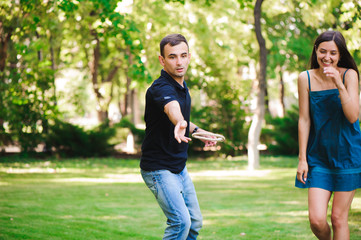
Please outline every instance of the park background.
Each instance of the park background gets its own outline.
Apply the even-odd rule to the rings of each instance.
[[[161,66],[158,61],[160,39],[171,33],[182,33],[188,40],[192,57],[186,79],[192,98],[191,120],[202,128],[224,135],[227,140],[213,148],[204,148],[200,141],[195,140],[190,143],[188,168],[193,175],[205,219],[200,239],[313,239],[307,221],[307,193],[293,188],[298,153],[297,132],[298,111],[297,102],[297,75],[307,68],[315,38],[322,32],[329,29],[338,30],[345,36],[349,50],[360,69],[361,59],[361,1],[357,0],[276,0],[272,1],[250,0],[183,0],[25,0],[0,0],[0,239],[125,239],[160,239],[165,222],[154,199],[139,178],[139,163],[140,145],[144,135],[144,109],[145,91],[160,74]],[[350,221],[353,240],[361,238],[361,196],[357,193],[352,206]]]

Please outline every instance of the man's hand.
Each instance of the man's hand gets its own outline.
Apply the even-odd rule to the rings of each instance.
[[[205,143],[205,147],[209,147],[214,146],[217,144],[217,141],[212,141],[208,140],[198,139]],[[200,132],[204,133],[204,137],[211,138],[217,139],[216,138],[216,137],[210,134],[211,135],[207,135],[207,133],[210,133],[204,130],[201,130],[201,129],[197,131]]]
[[[179,142],[178,143],[184,142],[188,143],[188,141],[192,141],[190,140],[192,139],[185,136],[187,126],[187,122],[185,120],[181,120],[183,121],[180,121],[175,125],[174,132],[175,139]]]

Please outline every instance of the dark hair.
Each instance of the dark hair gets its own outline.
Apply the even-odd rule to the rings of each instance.
[[[170,44],[171,46],[175,46],[181,43],[181,42],[185,42],[188,48],[188,43],[186,39],[183,35],[179,34],[170,34],[163,38],[160,43],[160,50],[161,56],[165,57],[164,56],[164,49],[165,45]]]
[[[357,72],[358,78],[359,76],[359,72],[356,64],[353,58],[349,52],[347,48],[345,39],[341,33],[337,31],[326,31],[319,35],[315,41],[312,54],[310,61],[310,65],[311,69],[315,69],[320,67],[317,61],[316,51],[319,45],[323,42],[330,41],[334,41],[338,48],[339,54],[340,54],[340,58],[337,64],[338,67],[349,68],[353,69]]]

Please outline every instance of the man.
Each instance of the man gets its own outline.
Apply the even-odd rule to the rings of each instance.
[[[189,137],[189,132],[193,132],[205,131],[199,128],[194,124],[190,122],[190,115],[191,99],[184,78],[191,58],[187,41],[184,36],[177,34],[171,34],[162,39],[160,46],[160,52],[159,61],[163,68],[161,75],[151,86],[147,91],[146,96],[146,105],[144,118],[146,123],[146,135],[142,147],[142,154],[140,163],[141,173],[146,184],[155,196],[167,219],[167,227],[165,231],[163,239],[175,239],[179,240],[192,239],[196,239],[202,226],[202,217],[194,186],[187,171],[186,164]],[[207,146],[212,146],[216,143],[212,141],[204,141]]]

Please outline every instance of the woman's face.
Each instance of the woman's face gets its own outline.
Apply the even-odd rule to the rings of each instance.
[[[333,41],[328,41],[320,43],[316,51],[317,61],[320,67],[321,68],[330,67],[332,66],[336,68],[338,62],[340,58],[340,54],[337,46],[335,42]]]

